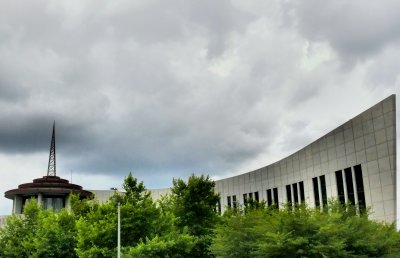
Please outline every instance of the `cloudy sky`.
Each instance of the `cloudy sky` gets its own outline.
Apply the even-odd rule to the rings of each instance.
[[[150,188],[169,187],[173,177],[187,178],[191,173],[205,173],[216,179],[249,171],[272,163],[298,150],[391,94],[400,94],[400,1],[346,1],[342,0],[330,1],[309,0],[297,1],[242,1],[122,0],[6,1],[0,3],[0,193],[46,174],[52,125],[56,119],[57,155],[57,174],[89,189],[107,189],[119,185],[130,170]],[[10,214],[12,201],[0,197],[0,214]]]

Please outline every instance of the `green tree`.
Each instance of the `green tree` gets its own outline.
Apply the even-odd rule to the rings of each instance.
[[[180,258],[191,257],[192,250],[196,243],[196,238],[186,233],[175,231],[173,231],[165,235],[160,236],[155,236],[154,238],[150,239],[147,238],[146,241],[141,242],[134,247],[129,248],[126,252],[125,257],[140,258],[156,258],[163,257],[176,258]]]
[[[135,179],[130,172],[129,175],[125,178],[123,186],[125,192],[122,196],[121,215],[121,240],[123,246],[134,246],[140,242],[153,237],[160,232],[160,228],[161,226],[159,222],[160,216],[160,210],[153,201],[149,193],[144,186],[143,182],[138,183],[136,177]]]
[[[70,210],[77,220],[78,219],[83,216],[85,216],[90,212],[93,207],[97,205],[98,207],[99,203],[93,198],[89,199],[81,199],[79,195],[75,194],[71,194],[69,202],[70,202]]]
[[[123,185],[125,193],[116,193],[107,203],[99,205],[95,202],[89,203],[89,208],[84,204],[75,203],[72,210],[76,210],[82,214],[77,223],[77,251],[80,257],[114,257],[116,252],[117,240],[117,210],[118,202],[120,202],[121,218],[121,243],[122,247],[132,247],[138,244],[154,237],[160,232],[163,224],[159,223],[160,215],[160,209],[156,206],[142,182],[138,183],[137,179],[133,177],[131,173],[125,179]]]
[[[331,202],[328,209],[322,212],[316,209],[302,206],[293,209],[289,207],[279,210],[272,208],[247,209],[246,212],[229,212],[224,215],[221,223],[216,227],[212,247],[212,251],[216,257],[283,257],[336,257],[400,257],[400,234],[395,230],[394,226],[370,220],[366,215],[357,215],[353,206],[342,206],[338,203]]]
[[[20,257],[24,258],[25,257],[29,257],[32,249],[24,246],[29,239],[28,235],[31,234],[27,230],[26,220],[16,216],[17,215],[13,215],[7,219],[7,223],[5,227],[0,228],[0,257],[5,257],[16,258]]]
[[[190,257],[204,257],[211,256],[209,249],[211,242],[213,229],[216,223],[217,223],[218,215],[215,209],[218,201],[219,201],[219,195],[214,192],[215,182],[211,180],[208,176],[206,177],[203,175],[199,176],[191,175],[188,180],[187,183],[181,179],[174,179],[172,191],[174,204],[173,205],[173,210],[176,217],[176,224],[179,228],[183,228],[187,227],[190,235],[195,236],[197,240]]]
[[[212,253],[217,257],[235,257],[248,258],[253,257],[253,253],[257,248],[257,238],[263,237],[261,232],[255,230],[258,226],[263,224],[264,219],[264,213],[258,209],[254,209],[246,211],[246,215],[244,215],[244,211],[238,208],[239,209],[231,209],[224,213],[221,220],[221,223],[216,226],[215,233],[212,246],[211,245]]]
[[[115,204],[111,202],[100,204],[93,203],[90,211],[85,216],[81,216],[77,221],[76,225],[77,229],[77,245],[76,250],[80,258],[81,257],[114,257],[116,253],[117,239],[117,216]]]
[[[10,217],[5,227],[0,230],[0,257],[77,257],[76,253],[74,249],[75,245],[75,220],[73,216],[64,209],[59,212],[55,212],[51,210],[44,210],[41,206],[37,204],[36,200],[32,199],[24,206],[24,216],[15,216]]]
[[[76,242],[75,238],[76,234],[75,219],[73,215],[64,209],[58,212],[50,210],[41,210],[38,217],[35,234],[31,240],[34,247],[31,257],[77,257],[75,250]]]
[[[170,195],[166,195],[157,201],[157,205],[160,210],[160,216],[157,221],[158,227],[158,234],[151,238],[146,237],[145,241],[141,241],[138,245],[126,249],[124,256],[127,257],[143,257],[147,258],[158,257],[168,257],[172,258],[191,257],[191,254],[197,242],[197,238],[191,235],[189,235],[187,226],[182,228],[177,227],[177,218],[173,212],[174,200]]]

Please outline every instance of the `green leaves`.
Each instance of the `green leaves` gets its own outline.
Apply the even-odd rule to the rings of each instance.
[[[112,202],[100,205],[95,205],[86,215],[79,218],[76,224],[77,232],[76,240],[77,239],[76,251],[80,257],[114,257],[115,253],[111,251],[117,247],[117,211]]]
[[[169,234],[162,237],[157,236],[151,239],[146,239],[146,242],[141,242],[136,246],[129,249],[125,257],[140,258],[147,258],[168,257],[181,258],[190,257],[192,250],[195,245],[196,238],[186,233],[182,233],[178,234]]]
[[[157,223],[160,218],[160,211],[153,202],[148,191],[144,187],[143,182],[138,183],[136,177],[135,179],[130,172],[124,181],[123,188],[127,192],[123,194],[117,193],[111,198],[109,202],[100,205],[94,202],[90,204],[86,207],[77,203],[73,204],[73,209],[78,211],[82,215],[77,222],[77,251],[80,257],[114,257],[117,244],[117,201],[122,200],[120,207],[121,213],[121,243],[122,247],[126,247],[135,246],[142,241],[146,241],[146,237],[153,238],[157,233]]]
[[[199,177],[192,175],[189,178],[187,183],[180,179],[174,179],[172,191],[173,195],[173,204],[172,206],[173,212],[177,219],[176,224],[179,228],[183,228],[187,227],[190,235],[196,237],[196,243],[189,257],[207,257],[211,256],[209,249],[212,239],[213,230],[218,218],[215,208],[220,196],[214,192],[215,183],[207,177],[203,175]]]
[[[76,237],[75,219],[73,215],[64,210],[56,213],[51,210],[44,210],[37,204],[35,200],[31,200],[25,205],[24,212],[25,212],[23,217],[12,216],[7,222],[6,226],[0,230],[0,257],[77,257],[74,247],[76,246],[75,235]]]
[[[400,235],[395,229],[393,225],[388,225],[368,220],[367,216],[358,216],[354,211],[354,207],[342,207],[338,204],[333,202],[327,211],[323,212],[303,206],[299,206],[293,210],[289,208],[281,210],[271,209],[247,209],[245,213],[241,212],[233,213],[223,217],[222,223],[216,227],[212,250],[216,257],[318,257],[399,257]]]
[[[149,200],[151,199],[150,194],[146,189],[142,181],[138,183],[137,179],[133,177],[131,171],[125,179],[124,178],[123,188],[126,192],[121,196],[124,201],[125,202],[129,202],[135,205]]]
[[[214,191],[215,183],[207,177],[203,175],[199,177],[193,175],[189,177],[187,184],[181,179],[174,179],[172,191],[174,200],[173,210],[175,215],[178,219],[178,226],[182,227],[187,226],[189,229],[191,235],[200,236],[210,233],[216,222],[217,218],[217,214],[215,210],[216,205],[220,197]]]
[[[295,207],[282,205],[280,211],[275,207],[265,207],[265,203],[249,200],[245,207],[230,209],[221,216],[216,213],[215,208],[219,197],[214,191],[215,184],[209,177],[192,175],[187,182],[180,179],[173,180],[172,194],[164,197],[154,203],[143,184],[130,174],[124,180],[125,194],[117,194],[106,203],[101,204],[93,200],[80,200],[78,196],[71,196],[70,201],[71,211],[63,210],[59,212],[45,210],[32,199],[24,206],[24,216],[11,216],[6,226],[0,229],[0,257],[15,258],[34,257],[83,257],[88,258],[115,257],[117,252],[117,198],[120,202],[121,218],[121,234],[123,257],[172,257],[176,258],[187,257],[289,257],[293,258],[302,257],[353,257],[400,257],[400,234],[393,226],[369,220],[367,212],[359,216],[354,206],[343,206],[338,202],[330,201],[328,207],[323,211],[301,205]]]

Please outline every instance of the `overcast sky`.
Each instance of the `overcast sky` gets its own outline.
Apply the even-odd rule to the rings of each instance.
[[[247,172],[272,163],[300,149],[391,94],[400,94],[400,1],[321,0],[289,1],[245,1],[119,0],[11,1],[3,0],[0,4],[0,194],[46,174],[52,125],[56,119],[57,175],[79,184],[88,189],[107,189],[121,185],[124,177],[131,171],[150,188],[170,187],[173,177],[187,178],[191,173],[208,174],[215,179]],[[9,214],[13,201],[0,197],[0,214]]]

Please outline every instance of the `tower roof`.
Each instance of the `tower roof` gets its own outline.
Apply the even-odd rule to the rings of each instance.
[[[47,176],[56,176],[56,158],[55,133],[55,122],[54,120],[53,127],[52,136],[51,141],[49,157],[48,168],[47,172]]]
[[[68,180],[56,176],[56,168],[55,127],[55,121],[54,121],[51,141],[50,148],[49,160],[47,172],[47,176],[40,178],[35,179],[30,183],[26,183],[19,185],[17,189],[13,189],[5,192],[5,197],[9,199],[14,199],[15,196],[32,196],[36,195],[40,193],[46,195],[66,195],[70,193],[74,193],[79,194],[81,198],[87,198],[93,194],[89,191],[83,190],[82,186],[70,183]]]

